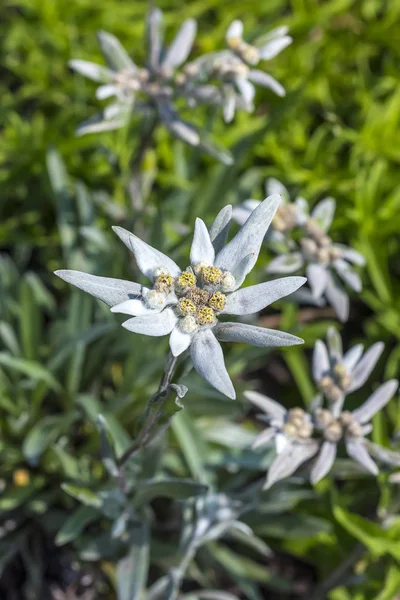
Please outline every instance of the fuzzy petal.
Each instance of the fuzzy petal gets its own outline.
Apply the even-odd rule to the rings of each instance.
[[[349,314],[349,298],[347,294],[340,284],[330,275],[328,280],[328,284],[325,291],[325,295],[329,303],[334,309],[340,321],[343,322],[347,321]]]
[[[162,67],[168,69],[173,69],[181,65],[185,62],[189,55],[193,46],[197,30],[197,23],[195,19],[187,19],[181,26],[177,34],[171,44],[162,63]]]
[[[277,257],[272,260],[268,265],[266,272],[273,274],[287,274],[292,273],[298,270],[303,266],[304,262],[301,252],[292,252],[294,253],[285,254]]]
[[[349,264],[344,259],[338,259],[334,261],[334,266],[338,274],[354,291],[359,292],[362,290],[362,282],[360,277]]]
[[[226,38],[228,41],[232,39],[241,39],[243,34],[243,22],[240,20],[234,20],[229,26],[227,31],[226,34]]]
[[[171,333],[178,321],[178,318],[172,309],[168,308],[160,313],[135,317],[126,321],[122,325],[124,328],[132,332],[157,337],[166,335]]]
[[[352,383],[349,389],[349,392],[355,391],[364,385],[380,357],[384,349],[384,345],[382,342],[378,342],[371,346],[357,364],[352,373]]]
[[[107,99],[118,94],[118,88],[116,85],[112,84],[106,84],[98,87],[96,91],[96,98],[101,101],[102,100]]]
[[[96,298],[104,302],[111,307],[130,299],[139,296],[141,292],[141,287],[139,284],[122,280],[97,276],[78,271],[70,270],[59,270],[54,273],[65,281],[90,294]]]
[[[400,467],[400,453],[381,446],[374,443],[368,440],[364,440],[364,443],[370,455],[371,455],[379,461],[392,466]]]
[[[333,360],[338,362],[342,360],[343,353],[341,336],[335,327],[329,327],[327,334],[327,343],[330,355]]]
[[[244,77],[239,77],[239,76],[235,78],[235,84],[240,94],[243,99],[246,106],[248,107],[252,107],[253,101],[255,94],[255,89],[253,85],[250,81]]]
[[[230,291],[232,292],[238,290],[242,285],[245,279],[249,269],[253,260],[253,255],[249,254],[243,259],[238,263],[236,264],[234,268],[231,272],[235,279],[235,284]]]
[[[112,70],[119,71],[129,69],[136,70],[136,66],[117,38],[113,35],[104,31],[99,31],[97,35],[99,44],[106,60]]]
[[[228,314],[239,315],[253,314],[260,311],[267,306],[280,299],[291,294],[304,284],[306,280],[304,277],[286,277],[267,282],[241,289],[227,296],[226,305],[222,313]]]
[[[271,442],[274,438],[276,433],[276,431],[274,427],[270,427],[261,432],[255,439],[252,445],[252,449],[257,449],[266,445]]]
[[[327,475],[331,469],[336,457],[337,449],[337,444],[327,441],[322,444],[319,455],[311,471],[310,479],[313,485],[317,483]]]
[[[315,263],[311,263],[313,264],[308,265],[306,271],[307,278],[313,295],[315,299],[319,299],[323,294],[326,288],[328,281],[328,273],[325,267]]]
[[[362,466],[369,472],[374,475],[378,475],[379,470],[376,464],[369,455],[364,442],[364,438],[353,438],[347,437],[345,441],[346,448],[346,452],[351,458]]]
[[[232,217],[232,205],[227,205],[220,211],[212,224],[210,228],[209,235],[214,247],[215,252],[218,253],[224,246],[226,242],[229,232],[230,224]]]
[[[246,222],[250,215],[261,203],[259,200],[248,199],[242,203],[237,206],[233,208],[232,217],[238,224],[242,226]]]
[[[266,180],[265,188],[267,195],[275,194],[275,193],[280,195],[282,199],[281,206],[287,204],[289,200],[289,193],[286,187],[278,180],[275,178],[271,177]]]
[[[154,270],[158,267],[164,267],[168,270],[172,277],[176,278],[180,275],[181,271],[174,261],[162,253],[152,247],[130,232],[120,227],[113,227],[114,231],[122,241],[134,255],[138,266],[142,273],[152,280]]]
[[[352,412],[353,417],[361,424],[365,424],[369,422],[373,416],[385,406],[389,402],[396,392],[398,387],[398,380],[392,379],[383,384],[357,409]]]
[[[232,271],[237,263],[238,263],[249,254],[253,254],[253,261],[251,261],[248,268],[248,273],[252,269],[257,260],[264,237],[279,205],[280,201],[279,195],[272,195],[265,200],[254,210],[240,230],[236,235],[218,254],[216,258],[215,266],[228,271]]]
[[[158,309],[152,309],[147,307],[142,298],[128,300],[116,305],[111,308],[111,312],[115,313],[119,313],[134,316],[141,316],[151,314],[156,314],[162,311],[164,307]]]
[[[193,338],[190,348],[190,351],[194,367],[201,377],[202,377],[212,386],[223,394],[232,399],[236,398],[235,390],[226,369],[222,349],[210,328],[196,334]]]
[[[106,67],[97,64],[89,61],[78,59],[70,60],[68,64],[70,68],[84,76],[94,81],[101,83],[107,83],[112,80],[114,75],[112,71]]]
[[[319,382],[322,378],[330,369],[330,362],[328,352],[325,344],[321,340],[317,340],[315,344],[313,355],[312,369],[313,373],[313,377],[316,382]]]
[[[276,347],[297,345],[304,343],[304,340],[294,335],[276,330],[259,327],[247,324],[231,322],[219,323],[214,330],[216,336],[219,341],[228,342],[238,342],[247,343],[257,347]]]
[[[334,247],[339,249],[342,253],[343,258],[348,261],[352,263],[362,267],[366,265],[366,260],[364,256],[359,252],[354,249],[349,247],[342,244],[334,244]]]
[[[147,34],[148,52],[150,67],[154,70],[158,70],[163,39],[162,33],[163,13],[159,8],[152,7],[149,12],[147,18]]]
[[[258,69],[251,69],[248,73],[248,79],[254,83],[261,86],[268,88],[280,97],[284,97],[286,93],[284,87],[275,79],[267,73]]]
[[[204,262],[209,265],[213,265],[215,257],[215,251],[207,228],[205,224],[201,219],[197,218],[195,224],[195,229],[190,254],[190,261],[193,266],[199,263]]]
[[[274,400],[264,395],[254,391],[245,391],[244,396],[251,402],[265,413],[271,418],[279,422],[284,422],[285,416],[287,412],[286,408]]]
[[[184,351],[188,349],[191,343],[193,336],[189,334],[182,332],[178,324],[171,333],[169,341],[170,347],[172,354],[176,357],[183,353]]]
[[[292,38],[286,35],[284,36],[275,38],[268,42],[259,49],[259,54],[261,59],[266,60],[270,60],[276,56],[288,46],[292,43]]]
[[[329,197],[322,200],[316,205],[311,214],[312,219],[316,221],[321,229],[325,232],[328,231],[332,223],[336,207],[336,202],[333,198]]]
[[[276,457],[269,469],[266,484],[264,488],[268,489],[278,481],[288,477],[294,473],[302,464],[311,458],[317,453],[319,446],[318,442],[314,440],[310,440],[308,443],[294,443],[288,444],[284,451]]]
[[[364,344],[357,344],[347,351],[344,356],[342,361],[344,365],[345,365],[349,372],[352,372],[360,359],[362,355],[364,348]]]

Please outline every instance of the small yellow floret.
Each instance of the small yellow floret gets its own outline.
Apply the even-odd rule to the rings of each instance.
[[[196,278],[194,274],[188,271],[185,271],[179,276],[177,280],[177,284],[178,288],[183,290],[187,289],[196,285]]]
[[[24,469],[18,469],[14,471],[13,476],[13,481],[15,486],[19,487],[23,487],[27,486],[30,482],[30,476],[28,471]]]
[[[216,285],[220,283],[223,275],[221,270],[213,266],[210,266],[203,268],[201,272],[204,282],[211,285]]]
[[[224,309],[226,302],[226,296],[220,292],[215,292],[211,297],[208,302],[210,307],[216,311],[220,311]]]
[[[172,276],[167,274],[163,274],[157,277],[156,278],[154,284],[154,288],[161,291],[165,291],[170,289],[172,288],[174,284],[174,280]]]
[[[190,300],[187,298],[181,298],[179,301],[179,308],[182,313],[186,315],[192,314],[196,312],[196,307],[194,303]]]
[[[213,309],[209,307],[204,307],[200,308],[197,313],[197,322],[201,325],[207,325],[212,324],[215,322],[216,318]]]

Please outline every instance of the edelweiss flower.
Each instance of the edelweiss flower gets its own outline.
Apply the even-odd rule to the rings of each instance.
[[[183,272],[174,261],[124,229],[115,226],[114,230],[123,242],[133,253],[140,271],[151,281],[151,287],[100,278],[75,271],[56,271],[58,276],[88,292],[112,306],[112,311],[133,316],[122,325],[132,332],[153,336],[170,335],[170,345],[173,355],[177,356],[189,348],[195,369],[205,379],[218,390],[231,398],[235,397],[234,388],[225,367],[222,350],[218,341],[247,342],[259,347],[292,345],[303,342],[300,338],[281,332],[239,323],[219,323],[219,315],[245,315],[258,312],[273,302],[297,290],[306,280],[302,277],[288,277],[244,288],[239,290],[246,276],[252,269],[257,259],[263,239],[279,203],[279,196],[271,196],[261,204],[231,241],[225,245],[231,214],[231,207],[227,207],[219,213],[209,232],[201,219],[196,220],[195,231],[190,253],[190,265]]]
[[[340,282],[338,276],[356,292],[362,291],[361,279],[350,263],[364,267],[365,259],[359,252],[342,244],[333,243],[327,232],[333,220],[336,204],[334,198],[325,198],[318,203],[309,215],[308,201],[300,197],[293,203],[288,202],[288,193],[284,186],[275,180],[268,180],[266,189],[279,189],[283,200],[272,226],[273,235],[266,239],[271,248],[280,255],[269,264],[267,272],[279,274],[292,273],[304,268],[311,290],[311,300],[319,302],[325,298],[332,305],[341,321],[347,321],[349,310],[349,298]],[[234,218],[239,222],[244,222],[247,216],[257,205],[257,201],[247,200],[234,211]],[[299,229],[301,236],[299,244],[290,236],[295,228]],[[302,290],[297,297],[307,300],[307,290]]]
[[[356,345],[343,355],[342,342],[339,334],[335,328],[330,327],[327,334],[327,347],[320,339],[316,342],[313,355],[313,377],[320,390],[328,400],[333,414],[340,412],[346,395],[361,388],[369,377],[384,349],[384,344],[380,342],[375,343],[363,354],[364,344]]]
[[[292,475],[303,463],[312,458],[318,453],[318,457],[311,471],[310,481],[315,484],[323,478],[331,469],[336,457],[338,444],[343,441],[348,455],[365,469],[375,475],[380,471],[370,455],[387,464],[400,466],[400,454],[372,443],[364,436],[372,431],[371,418],[389,402],[398,388],[398,381],[390,380],[378,388],[361,407],[351,412],[347,411],[339,412],[335,416],[331,411],[318,407],[309,414],[299,407],[287,410],[277,402],[256,392],[245,392],[245,397],[266,413],[269,427],[257,436],[252,448],[258,448],[275,441],[277,455],[268,472],[265,487],[268,488],[278,481]]]

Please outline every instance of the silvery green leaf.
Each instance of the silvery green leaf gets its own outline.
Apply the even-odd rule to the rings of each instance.
[[[178,277],[181,272],[180,268],[167,256],[152,247],[130,232],[120,227],[114,227],[112,228],[121,240],[134,255],[140,271],[150,279],[152,279],[154,270],[158,267],[165,267],[174,278]]]
[[[204,262],[210,265],[213,265],[215,257],[215,251],[207,228],[205,224],[201,219],[197,218],[195,223],[195,227],[193,239],[190,252],[190,261],[193,266],[199,263]]]
[[[224,309],[221,313],[226,314],[241,315],[252,314],[258,312],[267,306],[280,299],[291,294],[306,282],[305,277],[286,277],[244,288],[242,288],[228,295],[226,299],[226,305]]]
[[[369,472],[374,475],[376,475],[379,473],[379,469],[368,453],[363,438],[351,438],[350,436],[346,436],[345,442],[347,454],[354,460],[357,462]]]
[[[274,347],[298,345],[304,343],[304,340],[296,336],[277,330],[269,329],[241,323],[229,322],[219,323],[214,330],[217,339],[224,342],[238,342],[247,343],[259,347]]]
[[[170,333],[178,322],[178,318],[172,309],[166,308],[161,313],[134,317],[124,322],[122,326],[126,329],[132,332],[157,337],[166,335]]]
[[[345,353],[342,361],[345,366],[349,372],[352,372],[360,359],[362,355],[364,348],[364,344],[357,344]]]
[[[136,529],[131,541],[131,548],[129,554],[118,562],[116,570],[117,590],[117,594],[118,600],[139,600],[142,596],[146,584],[149,565],[149,534],[146,521],[144,521],[141,527]]]
[[[120,303],[130,298],[133,298],[140,294],[141,288],[139,284],[132,282],[116,279],[96,276],[78,271],[68,270],[59,270],[54,273],[62,279],[67,282],[90,294],[96,298],[104,302],[111,307]]]
[[[332,223],[336,207],[336,202],[333,198],[329,197],[322,200],[316,205],[312,211],[311,216],[318,224],[321,229],[325,232],[328,231]]]
[[[286,408],[274,400],[264,395],[254,391],[245,391],[244,396],[251,402],[272,418],[283,422],[285,418],[287,412]]]
[[[250,254],[253,254],[253,261],[250,263],[248,273],[252,268],[257,260],[264,237],[279,205],[280,201],[279,195],[272,195],[262,202],[252,213],[236,235],[218,254],[214,265],[224,270],[232,271],[237,263]]]
[[[313,361],[312,365],[313,377],[316,382],[320,381],[324,375],[330,370],[330,362],[328,353],[327,349],[325,345],[321,340],[317,340],[315,344],[313,355]]]
[[[316,299],[320,298],[323,294],[325,290],[328,283],[328,279],[329,275],[325,267],[321,265],[316,263],[312,263],[307,266],[306,273],[309,285],[311,289],[313,295]]]
[[[220,211],[212,224],[210,228],[209,234],[214,247],[215,252],[218,253],[224,246],[226,242],[229,232],[230,224],[232,216],[232,205],[227,205]]]
[[[188,390],[188,387],[182,384],[170,384],[169,388],[173,389],[179,399],[183,399],[186,394]]]
[[[282,199],[281,205],[287,204],[289,200],[289,193],[286,187],[278,180],[272,177],[271,177],[266,180],[265,185],[266,194],[268,195],[275,194],[279,194]]]
[[[381,342],[377,342],[369,348],[355,367],[351,375],[352,381],[349,391],[350,392],[357,390],[365,383],[375,366],[381,355],[384,349],[384,344]]]
[[[313,485],[317,483],[327,475],[331,469],[336,457],[337,448],[337,444],[327,441],[323,442],[317,459],[311,471],[310,479]]]
[[[343,355],[342,342],[341,337],[339,333],[335,327],[329,327],[327,334],[327,342],[330,356],[336,361],[341,361]]]
[[[334,244],[334,248],[338,248],[342,253],[343,258],[348,261],[353,263],[359,266],[365,266],[366,260],[364,256],[359,252],[353,249],[342,244]]]
[[[152,7],[149,12],[147,18],[147,30],[148,50],[150,67],[155,71],[158,71],[163,39],[162,25],[163,23],[163,15],[160,9]]]
[[[252,445],[252,448],[255,450],[259,448],[269,444],[274,438],[276,434],[276,429],[273,427],[271,427],[266,429],[258,435],[257,436]]]
[[[188,349],[191,343],[193,336],[190,334],[183,332],[179,326],[177,326],[172,331],[169,339],[169,343],[172,354],[176,357],[180,355]]]
[[[382,462],[390,465],[400,467],[400,453],[381,446],[374,443],[366,439],[364,443],[370,455]]]
[[[359,276],[349,264],[345,260],[341,259],[337,259],[334,263],[334,266],[337,272],[340,276],[354,291],[359,292],[362,290],[362,282]]]
[[[226,38],[228,41],[232,39],[241,39],[243,34],[243,22],[240,20],[234,20],[229,26],[226,33]]]
[[[309,406],[309,413],[311,414],[315,412],[317,408],[322,408],[323,402],[323,395],[321,394],[317,394],[312,400]]]
[[[325,295],[329,303],[334,309],[340,321],[343,322],[347,321],[349,314],[349,298],[346,292],[340,285],[337,280],[336,281],[330,273],[328,281],[328,284],[325,290]]]
[[[174,136],[195,147],[199,146],[200,142],[200,136],[196,129],[193,125],[182,120],[176,112],[168,105],[164,102],[158,102],[157,105],[161,119],[164,124],[171,132]]]
[[[306,287],[303,287],[295,292],[291,297],[291,301],[296,302],[300,304],[308,304],[320,307],[326,306],[326,301],[324,297],[316,299],[312,296],[311,290]]]
[[[97,33],[98,41],[104,56],[111,69],[115,71],[120,71],[128,69],[136,70],[136,66],[117,38],[113,35],[104,31],[100,31]]]
[[[193,19],[187,19],[182,25],[169,48],[162,63],[162,67],[168,69],[173,69],[183,64],[189,56],[193,45],[197,30],[197,22]]]
[[[269,60],[275,57],[289,45],[292,43],[292,38],[286,35],[284,36],[275,38],[268,42],[259,49],[259,54],[261,59],[265,60]]]
[[[311,440],[303,443],[292,443],[288,444],[281,454],[278,455],[274,460],[268,472],[267,479],[264,489],[268,489],[277,482],[292,475],[302,464],[314,456],[318,452],[319,444],[316,440]]]
[[[179,597],[179,600],[239,600],[238,596],[230,593],[216,590],[196,590],[196,591],[185,594]]]
[[[225,148],[209,138],[205,131],[201,131],[200,148],[211,156],[215,157],[219,161],[228,166],[232,165],[235,162],[230,152]]]
[[[106,83],[110,82],[113,78],[113,72],[108,68],[89,61],[78,59],[73,59],[68,62],[69,67],[77,72],[94,81],[101,83]]]
[[[241,204],[233,208],[232,214],[232,218],[241,226],[246,222],[250,215],[261,203],[259,200],[248,199]]]
[[[255,89],[253,85],[246,78],[238,75],[235,79],[235,84],[240,94],[244,101],[246,106],[252,108],[254,96],[255,96]],[[246,77],[250,78],[250,72]]]
[[[398,381],[393,379],[383,384],[357,409],[352,412],[353,417],[361,424],[365,424],[369,422],[373,416],[389,402],[396,392],[398,387]]]
[[[256,84],[267,88],[273,91],[277,96],[284,97],[286,93],[284,87],[275,79],[270,75],[258,69],[250,69],[247,76],[249,80]]]
[[[195,335],[190,347],[190,352],[194,367],[201,377],[202,377],[215,388],[223,394],[232,399],[236,398],[235,390],[226,369],[222,349],[210,328]]]
[[[266,269],[267,273],[283,274],[292,273],[298,270],[303,266],[304,262],[302,254],[299,252],[292,252],[294,253],[284,254],[275,258],[271,261]]]
[[[296,212],[297,222],[300,225],[305,225],[309,217],[309,206],[307,201],[302,197],[297,197],[294,202],[296,208]]]

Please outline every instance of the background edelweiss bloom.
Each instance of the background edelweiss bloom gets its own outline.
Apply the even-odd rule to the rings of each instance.
[[[341,283],[340,279],[355,291],[360,292],[362,288],[362,281],[352,265],[365,266],[365,259],[359,252],[342,244],[333,243],[327,233],[332,222],[336,205],[334,198],[326,198],[320,201],[310,213],[307,201],[301,197],[296,198],[294,202],[289,202],[289,195],[285,187],[274,178],[267,181],[266,187],[269,193],[279,193],[282,198],[281,206],[273,221],[271,231],[267,238],[268,245],[279,254],[268,266],[267,272],[277,274],[290,274],[304,269],[311,291],[305,289],[296,294],[296,298],[322,305],[326,299],[332,306],[341,321],[347,321],[349,310],[349,298]],[[242,224],[258,204],[253,200],[247,200],[234,209],[232,217]],[[295,228],[301,229],[301,238],[298,244],[292,237],[292,233]]]
[[[152,336],[170,335],[170,345],[173,355],[177,356],[189,348],[195,369],[205,379],[218,390],[231,398],[235,398],[235,391],[225,367],[223,355],[219,341],[246,342],[260,347],[271,346],[284,346],[302,343],[301,339],[286,333],[239,323],[218,323],[218,315],[245,315],[258,312],[273,302],[294,292],[306,281],[304,277],[288,277],[240,289],[245,278],[255,265],[264,236],[279,204],[279,195],[266,198],[229,243],[225,245],[231,214],[231,207],[227,207],[219,213],[209,232],[201,219],[197,219],[190,254],[190,266],[183,272],[172,259],[150,246],[131,233],[119,227],[113,229],[123,242],[133,253],[140,271],[152,282],[152,288],[105,278],[100,278],[75,271],[56,271],[57,275],[110,305],[112,311],[133,316],[122,325],[130,331]]]
[[[269,488],[278,481],[290,476],[304,463],[318,454],[310,475],[311,482],[315,484],[328,474],[332,467],[336,457],[338,444],[343,441],[348,455],[370,473],[376,475],[379,470],[371,455],[382,462],[400,467],[400,453],[381,447],[364,437],[372,431],[371,418],[391,400],[399,386],[397,380],[390,380],[378,388],[359,408],[351,412],[347,411],[339,412],[336,416],[329,410],[317,408],[310,414],[298,407],[288,410],[275,401],[261,394],[251,391],[245,392],[245,397],[262,410],[267,416],[269,426],[256,437],[252,448],[259,448],[274,442],[277,454],[268,471],[265,488]]]
[[[367,440],[364,436],[372,431],[371,419],[378,412],[392,399],[398,388],[398,380],[389,380],[383,384],[357,409],[351,412],[345,411],[339,414],[337,419],[331,414],[332,420],[326,419],[328,411],[324,411],[325,428],[323,432],[325,439],[322,444],[318,457],[312,469],[310,478],[313,485],[319,481],[331,470],[336,456],[338,443],[344,441],[346,451],[349,457],[361,465],[365,470],[374,475],[378,474],[379,470],[371,455],[381,461],[390,465],[400,466],[400,453],[389,450]]]
[[[313,354],[313,378],[320,390],[328,400],[332,411],[334,415],[340,412],[346,395],[361,388],[365,383],[380,357],[385,345],[381,342],[374,343],[363,355],[364,346],[360,343],[353,347],[343,355],[341,336],[334,327],[329,327],[327,334],[327,347],[320,339],[316,342]]]
[[[299,407],[288,410],[277,402],[257,392],[247,391],[243,395],[264,412],[270,425],[254,440],[253,448],[259,448],[273,441],[275,444],[277,455],[269,468],[264,488],[270,488],[274,483],[291,475],[305,462],[314,456],[318,451],[320,441],[313,439],[313,425],[311,415]]]

